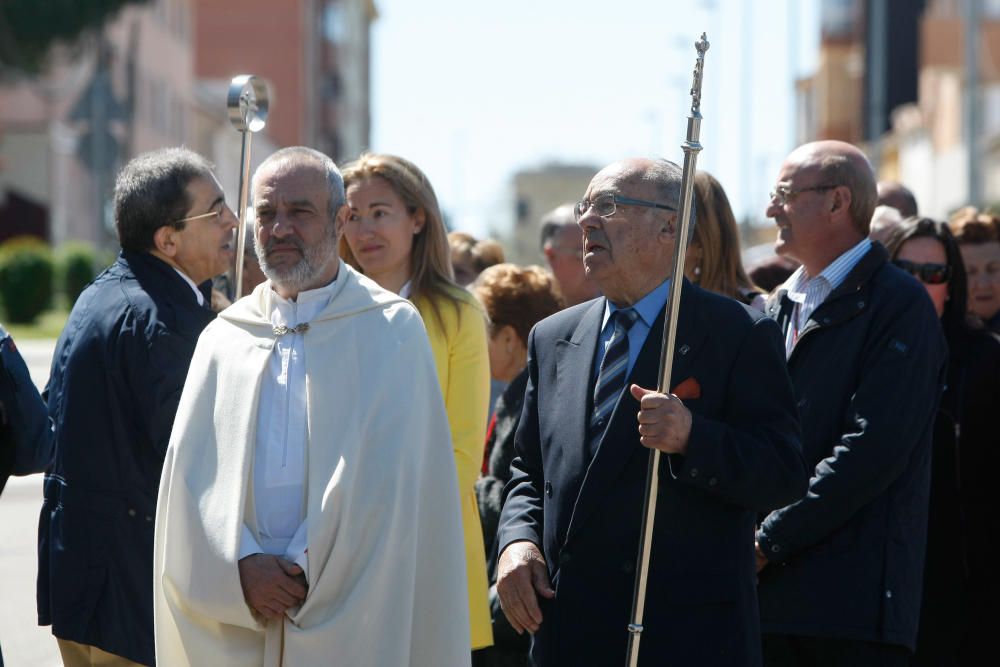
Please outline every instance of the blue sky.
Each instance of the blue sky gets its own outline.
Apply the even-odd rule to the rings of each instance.
[[[794,77],[810,73],[815,66],[818,40],[818,0],[707,0],[687,2],[660,0],[619,0],[615,3],[590,0],[510,0],[500,3],[471,0],[375,0],[380,16],[373,27],[372,78],[373,150],[406,156],[426,171],[455,227],[480,235],[507,227],[513,216],[508,182],[515,171],[552,162],[603,165],[629,155],[656,155],[681,163],[695,42],[703,30],[712,45],[706,57],[699,167],[715,174],[725,186],[739,218],[747,212],[762,220],[767,191],[794,139]]]

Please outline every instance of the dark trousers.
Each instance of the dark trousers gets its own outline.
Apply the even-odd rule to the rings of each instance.
[[[763,663],[765,667],[908,667],[912,654],[906,647],[858,640],[777,635],[762,635]]]

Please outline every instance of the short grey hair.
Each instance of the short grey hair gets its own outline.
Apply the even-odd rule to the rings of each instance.
[[[256,183],[257,175],[273,163],[286,162],[294,164],[304,161],[311,161],[317,164],[324,170],[327,179],[329,194],[329,205],[328,210],[331,221],[335,221],[337,213],[346,201],[344,181],[339,169],[333,160],[325,154],[317,150],[303,146],[293,146],[280,149],[269,156],[260,164],[254,174],[252,185]]]
[[[683,178],[683,169],[675,163],[665,159],[653,159],[647,168],[636,174],[638,181],[652,184],[655,188],[655,201],[677,208],[679,221]],[[696,198],[692,190],[690,218],[688,228],[688,240],[690,243],[696,224]],[[692,173],[692,184],[694,175]]]
[[[871,220],[878,201],[877,188],[874,172],[867,157],[863,156],[859,159],[852,159],[849,155],[821,153],[816,160],[822,181],[830,185],[845,186],[850,190],[852,198],[848,213],[857,232],[864,236],[869,236]]]
[[[561,229],[571,225],[575,227],[577,226],[574,210],[576,205],[573,203],[567,203],[561,205],[545,214],[541,219],[541,247],[544,251],[545,245],[551,242]]]

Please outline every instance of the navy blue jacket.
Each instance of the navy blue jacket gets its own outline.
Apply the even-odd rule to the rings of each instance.
[[[932,428],[942,389],[947,351],[940,323],[922,284],[889,263],[884,247],[875,243],[841,284],[811,315],[788,359],[803,428],[803,451],[812,476],[806,497],[767,516],[759,530],[760,546],[771,563],[761,572],[759,589],[762,629],[767,633],[865,640],[914,648],[920,607],[927,526]],[[768,302],[768,312],[787,332],[792,306],[783,289],[776,292]]]
[[[36,473],[45,470],[51,458],[53,442],[53,430],[45,405],[30,377],[29,371],[12,338],[0,326],[0,491],[1,493],[9,476]]]
[[[24,475],[43,471],[50,461],[53,443],[53,431],[46,407],[30,377],[28,369],[13,340],[0,325],[0,494],[10,475]],[[0,667],[5,663],[0,653]]]
[[[56,429],[55,458],[46,476],[39,528],[38,614],[40,625],[52,624],[54,636],[93,646],[143,664],[154,664],[152,564],[155,506],[161,469],[182,387],[199,333],[215,316],[208,307],[199,306],[192,288],[173,268],[150,254],[123,251],[115,263],[95,279],[78,298],[56,347],[48,389],[48,408]]]
[[[777,326],[758,312],[685,282],[681,302],[672,387],[693,376],[700,386],[700,398],[684,401],[694,415],[687,456],[663,456],[639,665],[755,666],[761,661],[753,541],[756,513],[789,503],[804,493],[808,479],[801,453],[793,398]],[[541,603],[544,619],[533,639],[531,655],[537,665],[613,665],[625,662],[649,450],[640,445],[636,417],[639,405],[627,391],[622,394],[592,464],[586,453],[586,426],[592,405],[594,356],[606,300],[602,298],[556,313],[538,324],[529,336],[528,381],[498,538],[500,551],[515,540],[531,540],[543,550],[557,597]],[[628,382],[656,389],[663,321],[661,312],[641,351]]]

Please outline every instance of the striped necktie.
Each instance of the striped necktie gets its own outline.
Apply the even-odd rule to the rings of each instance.
[[[594,454],[606,428],[609,416],[613,411],[624,386],[628,369],[629,353],[628,331],[638,318],[638,313],[632,308],[616,311],[611,315],[614,320],[614,330],[599,371],[594,393],[594,406],[590,421],[590,437],[591,453]]]

